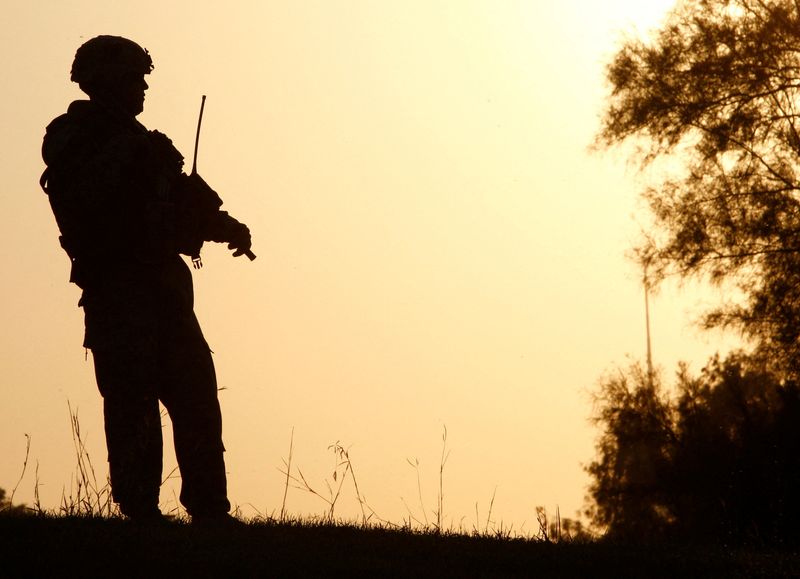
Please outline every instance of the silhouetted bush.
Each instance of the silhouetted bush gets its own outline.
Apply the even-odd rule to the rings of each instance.
[[[796,524],[800,511],[800,391],[796,383],[781,381],[754,358],[737,352],[722,360],[714,356],[698,377],[692,377],[684,366],[678,369],[675,389],[668,396],[659,375],[650,375],[638,365],[602,379],[593,418],[602,431],[597,445],[598,457],[586,468],[592,478],[589,514],[593,523],[606,529],[609,538],[627,541],[643,541],[665,539],[734,543],[755,542],[774,545],[800,543],[800,532]]]
[[[24,504],[13,505],[7,497],[5,489],[0,488],[0,516],[15,515],[20,515],[27,514],[27,510]]]

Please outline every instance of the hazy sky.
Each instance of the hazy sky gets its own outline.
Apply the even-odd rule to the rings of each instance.
[[[106,472],[100,396],[82,346],[83,317],[46,197],[38,188],[41,140],[46,124],[82,93],[68,78],[76,47],[97,34],[126,35],[148,48],[155,62],[141,122],[166,134],[190,158],[201,94],[208,94],[198,170],[221,194],[229,211],[250,226],[259,260],[232,259],[221,246],[204,249],[205,269],[194,273],[198,316],[213,350],[220,384],[231,500],[249,514],[280,509],[283,492],[282,463],[294,427],[294,464],[322,490],[335,461],[327,446],[337,441],[349,448],[361,490],[378,514],[395,522],[422,515],[415,471],[406,460],[419,459],[423,501],[428,513],[435,507],[443,427],[451,452],[444,472],[445,520],[467,526],[484,517],[496,488],[493,519],[523,530],[535,530],[535,505],[571,515],[583,505],[587,478],[581,467],[594,457],[589,394],[603,373],[645,353],[644,312],[639,273],[624,256],[638,232],[640,180],[620,152],[589,154],[604,96],[603,69],[623,33],[654,27],[672,2],[665,0],[397,0],[277,0],[214,2],[6,1],[0,61],[5,81],[0,97],[1,261],[4,282],[1,295],[0,487],[13,488],[22,469],[26,433],[32,437],[31,464],[16,499],[31,502],[37,461],[43,506],[55,507],[75,468],[66,402],[79,409],[82,432],[100,477]],[[703,336],[690,325],[701,294],[667,288],[653,300],[653,344],[656,361],[671,373],[679,358],[698,368],[719,345],[719,336]],[[286,504],[293,514],[321,513],[322,501],[293,489]],[[341,515],[355,514],[349,486]],[[161,494],[166,509],[175,505],[171,487]],[[169,448],[164,472],[176,464]]]

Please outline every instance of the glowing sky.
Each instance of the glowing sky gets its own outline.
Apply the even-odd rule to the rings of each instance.
[[[624,256],[637,234],[639,180],[622,153],[589,154],[604,96],[603,67],[623,33],[655,27],[670,1],[363,0],[186,2],[11,1],[5,2],[0,64],[5,80],[0,99],[1,244],[0,343],[0,487],[13,488],[22,469],[26,433],[32,436],[30,469],[17,492],[17,500],[32,502],[34,464],[38,461],[43,506],[55,507],[75,467],[66,401],[79,408],[82,430],[100,477],[106,473],[100,397],[82,347],[82,316],[46,198],[37,188],[43,127],[82,94],[67,76],[76,47],[97,34],[127,35],[149,49],[156,64],[141,121],[170,135],[179,149],[190,156],[201,94],[208,94],[199,162],[200,173],[220,192],[229,211],[251,227],[258,261],[233,260],[221,246],[204,249],[205,268],[194,275],[198,316],[215,354],[223,411],[231,499],[247,513],[279,511],[283,494],[282,462],[294,427],[294,464],[321,490],[333,467],[332,442],[349,447],[361,490],[379,515],[395,522],[422,515],[415,471],[406,460],[418,459],[425,509],[435,508],[442,432],[446,425],[450,453],[444,480],[446,522],[468,526],[485,517],[494,491],[493,520],[535,531],[535,505],[570,516],[583,505],[587,478],[581,466],[593,458],[590,392],[603,372],[644,354],[643,296],[635,269]],[[667,288],[652,301],[655,359],[671,373],[677,359],[690,360],[696,370],[718,345],[718,336],[703,336],[689,325],[702,294]],[[291,489],[286,507],[295,514],[321,513],[325,504],[307,493]],[[340,514],[356,513],[349,487]],[[161,494],[166,510],[176,505],[170,487]],[[164,472],[176,464],[169,448]]]

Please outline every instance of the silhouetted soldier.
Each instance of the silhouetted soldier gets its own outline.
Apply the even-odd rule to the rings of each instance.
[[[70,77],[90,98],[76,101],[48,126],[43,146],[43,157],[47,167],[41,179],[61,233],[60,240],[72,263],[70,280],[83,290],[79,304],[85,310],[85,347],[92,350],[98,386],[104,402],[104,417],[113,496],[124,515],[137,520],[160,520],[158,505],[162,468],[162,442],[159,400],[165,405],[173,424],[175,449],[182,478],[181,501],[194,521],[229,521],[220,411],[214,367],[209,350],[194,313],[191,272],[180,254],[198,256],[203,241],[227,242],[238,256],[248,251],[251,244],[249,229],[219,209],[222,202],[198,175],[182,173],[183,158],[164,134],[148,130],[134,119],[142,111],[147,84],[144,78],[154,67],[147,51],[128,39],[101,35],[81,45],[75,56]]]

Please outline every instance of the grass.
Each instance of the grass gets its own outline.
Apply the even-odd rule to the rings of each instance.
[[[591,537],[577,521],[562,520],[557,510],[553,521],[542,507],[537,509],[538,534],[523,537],[492,521],[493,495],[485,520],[477,515],[471,530],[444,527],[444,471],[449,454],[446,428],[443,433],[435,510],[428,515],[424,504],[418,461],[408,462],[417,472],[419,508],[416,514],[407,504],[408,518],[399,524],[381,519],[368,504],[360,490],[349,450],[338,442],[328,448],[336,459],[331,481],[324,480],[325,489],[309,482],[293,461],[293,432],[282,471],[285,482],[283,503],[278,514],[257,516],[234,528],[193,527],[179,512],[170,525],[141,526],[120,517],[112,500],[107,480],[98,479],[81,434],[77,412],[69,409],[77,469],[57,509],[48,512],[39,505],[37,475],[34,506],[13,505],[13,495],[28,467],[30,436],[21,474],[7,502],[0,494],[0,577],[94,576],[147,576],[188,575],[208,577],[632,577],[800,577],[800,556],[793,553],[668,545],[635,546],[614,544]],[[286,498],[290,488],[313,494],[327,505],[324,515],[299,518],[286,512]],[[348,480],[361,509],[357,520],[342,521],[335,512]]]
[[[586,543],[570,542],[554,543],[528,539],[506,539],[451,533],[438,533],[305,521],[257,521],[231,529],[199,528],[180,522],[163,527],[143,527],[118,518],[82,517],[40,516],[0,517],[0,577],[101,576],[296,577],[732,577],[796,577],[800,572],[800,559],[797,555],[690,549],[683,547],[633,547],[594,542]]]

